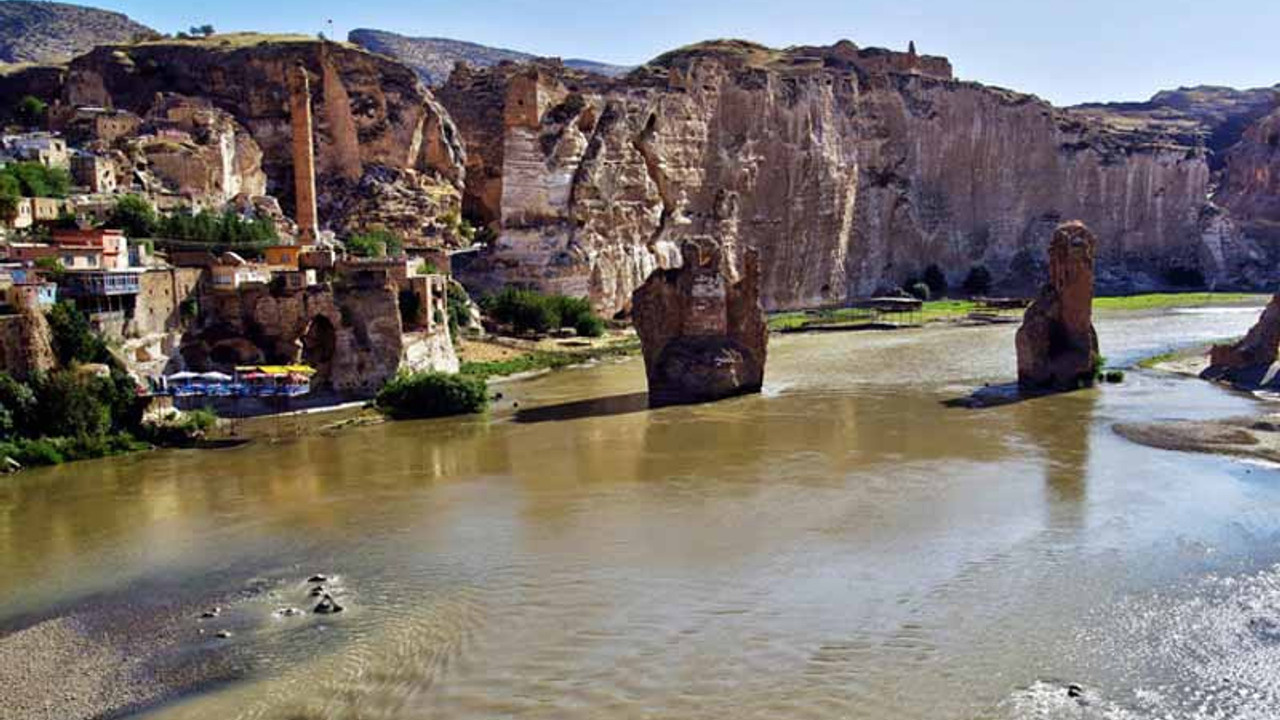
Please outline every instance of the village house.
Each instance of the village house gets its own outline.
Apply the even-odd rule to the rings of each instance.
[[[234,291],[244,284],[253,283],[269,283],[271,279],[271,273],[268,266],[249,262],[239,255],[233,252],[226,252],[219,258],[217,263],[209,268],[209,280],[214,290],[225,291]]]
[[[7,135],[2,138],[5,150],[17,159],[38,162],[49,168],[68,168],[70,155],[65,139],[52,133],[44,132],[34,132],[14,135]]]
[[[123,270],[130,267],[130,256],[129,245],[124,235],[120,230],[97,228],[91,229],[55,229],[52,234],[52,242],[59,248],[59,252],[67,269],[88,269]],[[84,255],[86,259],[96,253],[98,258],[97,264],[82,268],[67,262],[68,258],[75,260]]]
[[[78,185],[87,188],[89,192],[97,194],[107,194],[115,192],[118,186],[114,164],[108,158],[90,153],[81,152],[73,155],[71,159],[71,171],[74,182]]]

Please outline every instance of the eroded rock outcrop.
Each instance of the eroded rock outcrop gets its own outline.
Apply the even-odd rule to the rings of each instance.
[[[1215,346],[1210,350],[1210,366],[1201,374],[1205,379],[1218,380],[1249,385],[1260,385],[1265,382],[1280,353],[1280,294],[1276,294],[1271,300],[1256,323],[1242,339],[1235,343]]]
[[[130,45],[102,46],[74,60],[67,71],[62,100],[69,105],[107,106],[144,114],[158,93],[174,92],[198,98],[232,115],[260,147],[268,194],[279,197],[291,213],[294,198],[287,73],[300,64],[308,72],[313,100],[316,169],[318,174],[321,225],[341,225],[345,219],[338,214],[360,189],[365,174],[382,170],[409,171],[430,181],[431,202],[457,209],[464,175],[464,149],[448,116],[410,69],[389,59],[347,45],[302,37],[286,38],[247,34],[215,36],[205,40],[166,40]],[[411,191],[421,192],[422,181],[415,179]],[[433,218],[423,217],[420,224],[428,226]]]
[[[758,256],[752,249],[743,253],[740,273],[719,242],[703,237],[684,241],[680,268],[655,271],[633,294],[632,308],[635,325],[642,344],[649,390],[649,403],[653,407],[711,401],[761,390],[767,351],[767,330],[759,295],[760,271]]]
[[[1094,268],[1097,239],[1082,222],[1070,222],[1059,226],[1054,232],[1049,249],[1049,279],[1026,311],[1023,323],[1016,335],[1016,344],[1019,387],[1029,391],[1069,390],[1093,383],[1099,357],[1097,336],[1092,324],[1092,303],[1094,292]]]
[[[355,396],[369,396],[398,371],[405,345],[395,285],[373,284],[352,284],[336,290],[326,286],[313,286],[301,291],[274,292],[265,285],[244,286],[234,291],[211,290],[201,294],[201,322],[184,337],[181,352],[188,367],[204,370],[212,367],[265,363],[307,363],[318,370],[313,382],[314,387]]]
[[[1244,223],[1261,236],[1280,239],[1280,108],[1249,126],[1238,143],[1228,152],[1220,200],[1240,222]]]
[[[459,122],[468,145],[467,205],[499,232],[492,250],[464,280],[472,285],[518,282],[554,291],[587,294],[603,312],[624,311],[632,290],[670,257],[666,250],[682,238],[707,233],[735,249],[757,248],[764,271],[760,295],[770,310],[835,303],[897,285],[936,262],[957,284],[972,265],[985,264],[1002,286],[1044,277],[1040,251],[1062,218],[1080,217],[1106,239],[1096,248],[1100,281],[1119,291],[1157,284],[1169,268],[1202,268],[1209,280],[1227,284],[1239,275],[1244,243],[1220,235],[1233,226],[1215,226],[1216,263],[1205,264],[1203,215],[1211,175],[1204,148],[1140,123],[1118,126],[1054,107],[1032,96],[955,80],[945,58],[860,48],[851,43],[778,51],[743,42],[715,42],[669,53],[617,81],[546,63],[459,71],[438,95]]]
[[[26,380],[34,374],[52,371],[57,365],[57,359],[52,346],[52,333],[43,313],[38,308],[22,305],[17,313],[0,317],[0,371],[6,372],[21,380]]]

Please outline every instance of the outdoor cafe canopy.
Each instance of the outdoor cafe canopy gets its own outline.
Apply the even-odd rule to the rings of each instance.
[[[237,366],[236,371],[244,377],[255,373],[270,377],[284,377],[290,375],[296,375],[313,376],[317,371],[308,365],[263,365],[259,366]]]

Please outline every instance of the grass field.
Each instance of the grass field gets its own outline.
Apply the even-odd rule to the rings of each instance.
[[[1268,295],[1247,293],[1154,293],[1141,295],[1094,298],[1094,310],[1100,312],[1153,310],[1179,307],[1236,306],[1263,305],[1269,299]],[[786,312],[771,315],[768,322],[771,330],[780,331],[795,330],[815,326],[844,326],[855,327],[870,323],[871,319],[866,311],[846,308]],[[902,316],[904,320],[923,323],[963,319],[978,308],[972,300],[948,300],[927,301],[920,313]],[[885,320],[893,320],[890,314]]]

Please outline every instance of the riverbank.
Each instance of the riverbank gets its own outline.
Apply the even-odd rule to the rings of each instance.
[[[1250,397],[1259,403],[1260,414],[1201,420],[1166,420],[1137,423],[1119,423],[1112,427],[1117,434],[1133,442],[1158,449],[1218,455],[1280,464],[1280,412],[1274,412],[1274,398],[1268,394],[1223,386],[1228,389]],[[1230,337],[1216,342],[1199,344],[1147,357],[1136,363],[1142,369],[1199,379],[1208,365],[1208,351],[1216,344],[1233,342]]]
[[[869,329],[899,325],[914,326],[938,323],[979,325],[1003,322],[1020,322],[1023,312],[1021,308],[995,310],[983,307],[979,302],[967,299],[943,299],[924,302],[918,312],[891,313],[874,315],[861,308],[833,308],[775,313],[768,320],[770,330],[777,332],[795,332]],[[1096,297],[1092,306],[1098,313],[1149,311],[1178,308],[1241,307],[1265,304],[1270,296],[1252,293],[1154,293],[1130,296]]]

